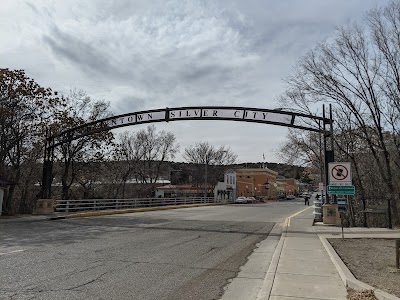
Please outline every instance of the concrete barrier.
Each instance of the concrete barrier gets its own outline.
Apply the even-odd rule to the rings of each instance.
[[[36,203],[36,206],[34,210],[34,214],[43,214],[41,215],[53,214],[54,212],[54,199],[38,199]]]

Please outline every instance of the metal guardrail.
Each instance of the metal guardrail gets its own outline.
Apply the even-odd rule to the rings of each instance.
[[[126,199],[91,199],[69,200],[55,200],[55,204],[54,211],[67,213],[71,212],[104,210],[119,209],[137,208],[166,206],[209,203],[216,203],[214,197],[194,197],[192,198],[148,198]]]

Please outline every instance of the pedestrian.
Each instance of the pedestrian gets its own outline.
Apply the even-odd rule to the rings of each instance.
[[[309,207],[309,197],[307,196],[303,199],[305,199],[305,205],[308,205]]]

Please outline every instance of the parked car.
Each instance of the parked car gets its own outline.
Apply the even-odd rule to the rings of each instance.
[[[295,196],[293,195],[287,195],[286,198],[287,200],[291,200],[295,199]]]
[[[247,197],[241,196],[237,198],[234,200],[234,203],[246,203],[248,202]]]
[[[281,195],[278,195],[278,200],[285,200],[286,198],[287,197],[283,194],[279,194]]]
[[[246,197],[247,199],[247,203],[255,203],[258,201],[254,198],[256,197]]]
[[[268,198],[268,196],[257,196],[255,197],[257,201],[258,202],[267,202]]]

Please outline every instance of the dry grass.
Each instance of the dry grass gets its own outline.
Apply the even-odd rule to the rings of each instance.
[[[355,291],[351,289],[348,289],[348,292],[347,299],[352,300],[377,300],[377,298],[375,296],[373,291],[372,290],[360,291],[362,292]]]
[[[375,288],[379,289],[395,296],[400,297],[400,271],[395,268],[395,243],[394,239],[386,239],[361,238],[357,239],[329,239],[329,241],[348,268],[357,279]],[[364,298],[348,298],[351,299],[375,299],[377,298]],[[367,290],[366,295],[369,295]]]
[[[377,300],[379,299],[375,297],[374,293],[375,292],[371,290],[358,292],[354,290],[350,289],[347,290],[348,294],[347,295],[347,299],[352,300]]]

